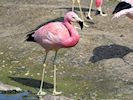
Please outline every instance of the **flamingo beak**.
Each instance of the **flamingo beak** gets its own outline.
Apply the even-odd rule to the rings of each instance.
[[[82,31],[83,25],[83,21],[80,21],[78,22],[81,28]]]

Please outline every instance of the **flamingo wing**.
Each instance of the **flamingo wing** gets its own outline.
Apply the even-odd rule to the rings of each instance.
[[[36,31],[34,35],[35,41],[36,41],[42,46],[45,48],[52,49],[56,48],[60,48],[65,40],[69,38],[70,38],[70,34],[66,27],[65,27],[63,23],[59,22],[52,22],[54,23],[50,23],[44,26],[43,26]]]
[[[113,20],[115,18],[119,18],[120,16],[129,15],[133,15],[133,8],[129,8],[131,9],[125,9],[120,11],[115,14],[114,13]]]

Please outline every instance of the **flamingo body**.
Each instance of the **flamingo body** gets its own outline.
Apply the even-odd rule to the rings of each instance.
[[[74,46],[78,43],[79,39],[79,36],[77,31],[74,28],[71,30],[75,31],[76,36],[75,38],[77,39],[73,40],[69,31],[65,25],[65,23],[61,22],[52,22],[54,23],[50,23],[42,27],[36,31],[35,30],[34,37],[35,41],[36,41],[43,47],[48,50],[53,50],[61,48],[66,48]],[[70,25],[71,27],[73,26],[71,25]]]
[[[45,63],[47,57],[47,53],[51,50],[52,50],[56,51],[55,56],[53,61],[54,69],[54,84],[53,95],[57,95],[61,93],[62,92],[57,92],[56,89],[56,73],[57,67],[56,69],[55,61],[58,49],[63,48],[67,48],[75,46],[78,42],[80,38],[80,36],[79,36],[77,31],[74,27],[72,23],[74,22],[78,22],[81,27],[82,30],[83,26],[83,22],[78,16],[78,15],[73,12],[70,12],[66,13],[66,14],[64,18],[64,22],[51,22],[41,27],[35,31],[27,35],[27,39],[25,40],[35,42],[41,45],[46,51],[46,55],[44,61],[44,65],[43,63],[44,67],[43,70],[41,83],[39,92],[36,94],[40,96],[41,95],[45,95],[46,93],[42,91],[44,75],[45,71],[46,64]]]
[[[95,0],[96,9],[97,8],[102,7],[103,1],[104,0]]]
[[[114,16],[113,15],[113,19],[116,18],[118,18],[122,16],[126,16],[130,18],[131,19],[133,19],[133,0],[122,0],[122,1],[118,3],[113,12]]]
[[[45,25],[41,27],[32,34],[31,34],[30,38],[31,38],[35,39],[31,41],[34,41],[38,43],[47,50],[56,50],[60,48],[67,48],[75,46],[78,42],[80,37],[81,36],[79,36],[77,31],[69,21],[70,20],[64,19],[64,22],[52,22]],[[72,11],[71,13],[73,13]]]

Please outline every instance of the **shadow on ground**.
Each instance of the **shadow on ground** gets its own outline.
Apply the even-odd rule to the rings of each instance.
[[[93,55],[90,59],[91,62],[94,63],[95,63],[101,60],[105,59],[118,58],[122,58],[122,60],[124,56],[131,52],[133,52],[133,50],[125,46],[123,46],[115,44],[110,44],[112,45],[105,45],[97,47],[93,50]]]
[[[63,7],[58,9],[65,9],[69,11],[73,10],[72,9],[71,7]],[[82,11],[84,12],[88,12],[89,10],[89,8],[83,8],[82,6]],[[74,7],[75,12],[76,11],[80,11],[79,7]],[[91,9],[92,13],[93,12],[97,11],[95,9]]]
[[[31,78],[27,78],[17,77],[9,77],[11,80],[21,83],[21,84],[35,88],[40,88],[40,85],[41,81],[40,80],[36,80]],[[45,82],[44,81],[43,88],[48,89],[52,89],[53,88],[53,84]]]

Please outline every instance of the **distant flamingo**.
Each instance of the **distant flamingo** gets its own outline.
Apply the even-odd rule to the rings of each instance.
[[[96,15],[100,14],[102,16],[107,16],[107,14],[104,14],[102,10],[103,0],[95,0],[95,4],[97,9],[96,14]],[[90,14],[91,12],[93,1],[94,0],[91,0],[91,1],[88,14],[87,18],[91,20],[93,20],[93,19]]]
[[[96,14],[100,14],[102,16],[107,16],[107,14],[104,14],[102,10],[103,0],[95,0],[95,3],[97,10]],[[72,0],[73,4],[72,5],[72,11],[74,11],[74,7],[75,1],[79,2],[78,3],[81,15],[81,16],[84,22],[83,12],[81,8],[81,5],[80,0],[76,0]],[[91,14],[91,10],[93,2],[93,0],[91,0],[88,14],[87,19],[93,20],[91,19],[93,19],[90,14]],[[85,23],[84,26],[87,26]]]
[[[57,95],[62,93],[61,92],[57,92],[56,89],[56,71],[57,69],[55,64],[55,60],[57,55],[57,51],[61,48],[69,48],[75,46],[79,41],[80,37],[77,31],[74,27],[72,23],[75,22],[79,23],[79,26],[80,24],[82,30],[83,26],[83,22],[78,16],[78,15],[73,12],[70,12],[66,13],[66,14],[64,18],[64,22],[52,22],[45,25],[41,27],[34,32],[27,35],[27,39],[25,40],[35,42],[39,44],[44,48],[46,52],[46,56],[45,57],[43,66],[44,66],[43,70],[41,83],[39,92],[36,94],[40,96],[41,95],[45,95],[46,93],[42,91],[43,82],[44,78],[44,75],[46,64],[45,64],[48,52],[51,50],[54,50],[55,52],[55,56],[53,61],[54,69],[54,84],[53,95]]]
[[[118,3],[113,12],[114,16],[113,15],[113,19],[116,18],[118,18],[122,16],[126,16],[130,18],[131,19],[133,19],[133,0],[122,0],[122,1]]]

